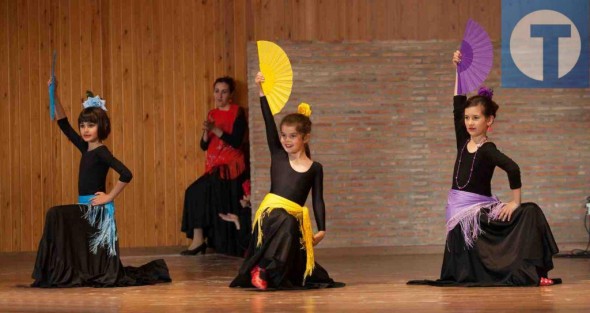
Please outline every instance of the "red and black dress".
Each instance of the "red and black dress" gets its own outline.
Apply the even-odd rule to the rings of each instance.
[[[251,209],[242,207],[240,201],[243,195],[242,184],[245,179],[246,166],[244,154],[241,148],[246,128],[246,119],[243,109],[235,104],[230,104],[228,110],[212,109],[208,115],[208,120],[214,121],[216,127],[223,131],[223,135],[219,138],[213,132],[208,133],[208,141],[201,140],[200,145],[203,150],[207,152],[205,174],[200,177],[188,187],[185,193],[184,207],[181,231],[186,233],[187,238],[193,238],[194,228],[201,228],[209,246],[215,249],[219,253],[237,256],[243,256],[248,244],[251,227]],[[237,230],[234,224],[223,220],[219,217],[220,213],[237,215],[240,221],[241,229]]]

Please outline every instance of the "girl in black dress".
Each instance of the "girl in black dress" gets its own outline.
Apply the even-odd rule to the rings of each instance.
[[[56,95],[56,117],[60,129],[82,154],[80,163],[78,187],[79,193],[78,204],[64,205],[53,207],[47,211],[43,235],[40,242],[33,274],[34,281],[31,287],[77,287],[86,286],[99,287],[132,286],[171,281],[166,263],[162,260],[156,260],[138,268],[121,266],[115,220],[114,199],[132,179],[132,174],[126,166],[114,157],[103,143],[110,133],[110,121],[106,113],[105,101],[90,93],[78,118],[78,124],[81,136],[72,128]],[[121,177],[110,193],[106,193],[105,181],[109,168],[113,168]]]
[[[457,155],[451,190],[449,193],[446,211],[447,227],[447,239],[440,279],[436,281],[411,281],[410,284],[427,284],[441,286],[543,286],[561,283],[560,279],[548,279],[548,273],[553,267],[552,256],[557,253],[558,249],[546,219],[541,209],[534,203],[521,203],[521,183],[519,166],[512,160],[497,149],[487,136],[488,129],[493,124],[498,106],[492,99],[492,91],[481,87],[479,94],[468,99],[463,95],[457,95],[457,84],[455,84],[454,114],[457,150]],[[491,182],[493,173],[496,166],[507,172],[513,200],[504,204],[491,194]],[[461,60],[460,52],[456,51],[452,60],[456,66]]]
[[[271,189],[262,202],[255,216],[252,237],[243,263],[237,276],[229,287],[255,287],[261,289],[290,289],[340,287],[345,284],[333,282],[326,270],[314,261],[313,246],[317,245],[325,236],[325,210],[323,196],[323,169],[321,164],[310,159],[308,143],[310,139],[311,123],[309,116],[312,112],[308,107],[300,105],[299,113],[289,114],[282,120],[279,135],[267,100],[259,85],[265,80],[259,71],[255,81],[258,86],[263,117],[265,122],[267,139],[271,155]],[[311,189],[313,208],[319,232],[313,235],[308,210],[304,205]]]

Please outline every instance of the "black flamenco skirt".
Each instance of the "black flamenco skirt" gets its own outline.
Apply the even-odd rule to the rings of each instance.
[[[294,290],[342,287],[346,284],[337,282],[330,278],[327,271],[316,262],[311,276],[307,277],[304,284],[303,277],[306,267],[306,250],[302,248],[300,241],[301,235],[298,220],[283,209],[273,209],[265,219],[262,225],[263,241],[261,247],[256,247],[258,232],[257,226],[252,235],[245,259],[239,270],[237,277],[231,282],[230,287],[253,288],[250,271],[258,265],[262,270],[260,277],[268,283],[268,290]]]
[[[43,235],[40,242],[32,277],[34,281],[30,286],[35,287],[49,288],[58,287],[118,287],[148,285],[172,281],[171,280],[167,266],[163,259],[154,260],[140,267],[123,266],[119,257],[119,248],[117,240],[116,247],[117,256],[108,256],[108,248],[98,248],[96,255],[90,252],[90,237],[99,230],[82,217],[87,207],[74,204],[53,207],[47,212]]]
[[[436,286],[470,286],[474,287],[497,286],[538,286],[541,277],[548,277],[548,273],[553,267],[552,256],[558,253],[558,248],[546,219],[541,209],[534,203],[524,203],[515,210],[509,222],[495,221],[488,222],[487,214],[480,214],[480,225],[483,232],[478,237],[471,249],[466,248],[460,224],[448,233],[440,279],[435,281],[427,280],[411,281],[407,284],[424,284]],[[561,279],[554,279],[555,283],[560,283]]]
[[[243,196],[242,184],[244,180],[244,174],[235,179],[222,179],[219,167],[217,169],[200,177],[187,188],[185,196],[181,231],[186,233],[186,237],[192,239],[194,235],[194,228],[203,228],[203,234],[207,241],[207,245],[219,253],[235,256],[243,257],[249,243],[252,219],[251,221],[251,208],[242,208],[240,201]],[[237,215],[240,222],[240,230],[237,230],[234,223],[225,221],[218,217],[220,213]]]

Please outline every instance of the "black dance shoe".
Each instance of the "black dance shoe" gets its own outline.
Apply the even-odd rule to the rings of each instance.
[[[180,254],[184,256],[189,256],[196,255],[199,253],[204,254],[206,253],[207,245],[204,241],[203,243],[196,248],[191,250],[188,250],[188,249],[181,252]]]

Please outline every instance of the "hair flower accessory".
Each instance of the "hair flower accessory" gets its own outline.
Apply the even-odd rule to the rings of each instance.
[[[485,87],[486,86],[481,86],[478,91],[478,95],[481,96],[485,97],[491,100],[492,100],[493,94],[493,89]]]
[[[106,104],[106,101],[100,98],[98,95],[96,97],[91,91],[87,91],[86,93],[87,99],[83,102],[83,106],[85,109],[91,107],[97,107],[102,109],[105,111],[107,111],[105,104]]]
[[[302,102],[302,103],[299,104],[297,111],[300,114],[304,115],[308,117],[312,114],[311,106],[307,103]]]

